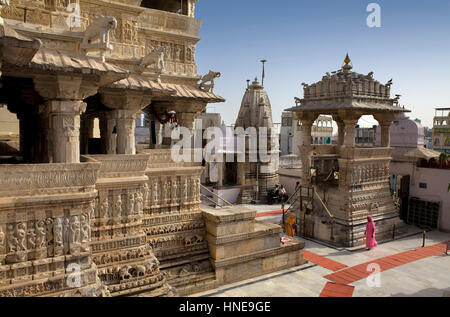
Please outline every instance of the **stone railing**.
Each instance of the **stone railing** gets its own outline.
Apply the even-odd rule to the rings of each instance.
[[[140,176],[144,175],[149,159],[149,155],[86,155],[81,158],[88,162],[100,162],[101,164],[99,175],[100,178],[129,177],[136,176]]]
[[[138,153],[141,154],[145,154],[150,156],[149,161],[148,159],[147,169],[156,169],[154,168],[161,169],[166,168],[183,167],[187,167],[200,166],[200,163],[187,163],[183,162],[177,163],[172,160],[171,153],[171,149],[149,149],[147,150],[143,150]]]
[[[31,164],[9,165],[0,165],[0,197],[17,196],[26,196],[87,191],[94,188],[98,175],[100,167],[100,163],[90,162],[92,163],[56,164]]]
[[[174,33],[178,33],[198,37],[201,25],[201,21],[197,19],[187,16],[174,13],[151,9],[146,9],[140,16],[140,25],[145,29],[149,29],[161,31],[166,31]]]
[[[332,155],[337,154],[337,147],[333,145],[313,145],[312,148],[314,155]]]
[[[342,158],[347,158],[368,159],[372,159],[391,158],[392,156],[393,148],[380,147],[362,148],[352,148],[342,147],[339,149],[339,153]]]

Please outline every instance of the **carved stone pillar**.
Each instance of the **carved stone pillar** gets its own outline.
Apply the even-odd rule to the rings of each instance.
[[[53,141],[52,142],[51,124],[48,113],[44,104],[39,106],[40,131],[40,141],[41,145],[40,162],[43,163],[53,163],[53,151],[52,147]]]
[[[238,162],[237,165],[237,179],[238,185],[244,186],[246,181],[245,174],[245,163],[243,162]]]
[[[218,178],[217,185],[218,187],[222,187],[223,186],[224,172],[224,163],[222,162],[217,162],[218,170]]]
[[[358,120],[344,120],[345,128],[344,126],[345,132],[344,143],[343,145],[347,147],[354,147],[355,145],[356,130],[356,126],[358,122]]]
[[[67,75],[49,75],[39,75],[34,78],[34,83],[35,89],[45,100],[41,109],[41,115],[48,118],[49,126],[48,132],[51,136],[51,144],[47,144],[51,149],[53,163],[80,163],[80,116],[86,109],[86,105],[82,100],[96,93],[97,89],[97,83],[95,82],[84,80],[82,75],[77,74]]]
[[[390,147],[390,128],[395,118],[395,114],[388,113],[384,113],[382,114],[376,114],[375,113],[374,118],[379,122],[381,130],[381,147]]]
[[[343,121],[337,116],[333,116],[333,119],[336,123],[338,127],[338,135],[337,146],[339,147],[343,145],[344,144],[345,132],[345,125]]]
[[[381,132],[381,147],[390,147],[390,130],[392,122],[387,121],[384,122],[380,122]]]
[[[311,148],[312,138],[311,133],[314,120],[301,120],[302,126],[302,142],[300,148],[300,156],[302,164],[301,185],[306,186],[310,185],[310,179],[311,157]]]
[[[80,145],[79,140],[80,116],[86,109],[86,105],[84,102],[75,100],[59,101],[53,101],[48,101],[44,104],[47,107],[48,115],[50,119],[52,139],[53,140],[52,149],[53,163],[80,163]]]
[[[89,138],[93,138],[94,122],[94,116],[90,115],[84,115],[81,117],[80,138],[80,144],[81,144],[80,148],[81,154],[89,154]]]
[[[197,116],[197,114],[196,113],[192,113],[186,112],[188,113],[177,113],[177,117],[179,125],[188,129],[193,133],[195,126],[195,120]]]
[[[155,148],[161,147],[163,139],[162,134],[163,128],[163,124],[157,120],[154,121],[155,125],[155,140],[156,138]]]
[[[19,120],[20,146],[20,151],[24,161],[27,162],[31,162],[32,158],[32,147],[34,142],[33,137],[32,124],[33,120],[33,116],[26,112],[22,112],[17,115]]]
[[[138,90],[115,88],[104,88],[100,90],[101,100],[103,104],[112,109],[111,116],[115,119],[117,136],[117,154],[136,154],[135,141],[135,121],[138,113],[150,104],[151,100],[150,92],[146,92]]]
[[[130,110],[114,110],[113,115],[116,121],[117,137],[117,154],[136,154],[135,141],[135,129],[136,111]]]
[[[101,148],[101,152],[104,154],[116,154],[116,140],[117,134],[116,129],[116,121],[113,117],[113,114],[110,112],[101,113],[99,121],[100,121]]]

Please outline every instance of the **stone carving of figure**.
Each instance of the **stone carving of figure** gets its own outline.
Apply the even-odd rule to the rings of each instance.
[[[89,221],[87,215],[81,215],[80,220],[81,225],[80,232],[80,238],[82,245],[82,251],[88,251],[89,240],[90,232],[90,228]]]
[[[135,214],[140,215],[142,214],[143,210],[143,196],[141,192],[136,192],[135,195]]]
[[[95,216],[95,211],[98,204],[98,198],[95,198],[97,199],[91,201],[89,205],[88,216],[89,214],[89,220],[92,221],[94,220]]]
[[[176,49],[176,59],[180,61],[183,60],[183,55],[182,57],[183,51],[183,46],[177,46]]]
[[[55,247],[63,247],[64,243],[63,238],[63,222],[61,218],[56,218],[54,222],[53,232],[54,238]]]
[[[187,48],[187,53],[186,57],[187,61],[192,62],[195,60],[195,47],[193,46],[191,46]]]
[[[0,252],[4,252],[5,248],[4,245],[5,239],[5,235],[2,228],[0,226]]]
[[[64,218],[63,223],[63,238],[64,244],[63,242],[64,250],[64,254],[68,253],[69,249],[70,237],[70,221],[68,218]]]
[[[135,195],[132,193],[131,192],[128,196],[128,202],[127,211],[127,215],[131,215],[135,213]]]
[[[114,218],[119,218],[121,216],[122,210],[122,204],[121,197],[122,196],[118,195],[117,196],[114,208],[114,215],[113,213]]]
[[[154,49],[148,54],[141,59],[140,68],[141,66],[142,71],[151,66],[156,70],[159,72],[164,72],[165,70],[165,53],[167,53],[167,51],[164,47],[161,47]]]
[[[184,202],[187,203],[188,201],[189,191],[188,178],[185,178],[183,184],[183,192]]]
[[[53,224],[53,219],[51,218],[47,218],[45,222],[46,228],[46,234],[47,246],[53,245],[52,244],[54,239]]]
[[[149,196],[149,187],[147,183],[144,183],[144,184],[141,189],[142,194],[143,196],[144,204],[144,208],[146,209],[148,208]]]
[[[27,250],[26,241],[26,224],[24,223],[18,223],[16,226],[15,231],[16,229],[15,233],[16,239],[17,251],[22,251]]]
[[[172,202],[174,205],[177,201],[178,195],[178,185],[176,180],[173,180],[172,183],[172,192],[171,194],[172,198]]]
[[[70,226],[70,240],[69,240],[71,244],[78,243],[80,242],[80,220],[78,216],[72,216]]]
[[[200,180],[196,178],[194,181],[195,186],[193,190],[194,190],[194,201],[197,202],[199,201],[200,197]]]
[[[170,180],[166,179],[163,184],[163,189],[161,193],[161,196],[165,198],[164,199],[165,204],[167,204],[169,197],[170,196],[168,190],[170,186]]]
[[[101,203],[99,207],[99,217],[103,219],[107,218],[108,212],[109,207],[108,200],[105,198]]]
[[[199,86],[199,88],[209,92],[213,92],[214,87],[215,83],[215,79],[220,77],[222,73],[218,72],[209,71],[209,73],[202,77]],[[211,84],[205,84],[209,82]]]
[[[36,233],[34,228],[29,228],[27,234],[27,241],[28,249],[35,249],[36,247]]]
[[[18,242],[16,237],[15,236],[15,229],[14,225],[10,224],[8,226],[9,235],[8,236],[8,241],[7,239],[8,244],[9,252],[16,252],[18,249]]]
[[[110,32],[116,29],[118,24],[116,19],[113,17],[107,17],[103,16],[96,19],[87,27],[85,31],[81,48],[85,50],[94,49],[100,49],[113,51],[114,47],[110,43]],[[97,44],[93,42],[98,40]]]
[[[159,187],[159,183],[158,179],[155,179],[153,182],[152,194],[153,204],[154,206],[158,205],[159,198],[158,196],[159,190],[158,185]]]
[[[41,220],[37,222],[36,227],[36,247],[39,248],[45,248],[46,246],[46,239],[45,241],[46,235],[46,231],[45,224],[44,220]]]

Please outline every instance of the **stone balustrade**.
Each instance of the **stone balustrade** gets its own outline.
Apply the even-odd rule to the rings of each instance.
[[[147,166],[149,159],[149,155],[117,155],[87,155],[82,157],[85,161],[90,162],[101,162],[101,165],[99,175],[100,178],[127,177],[138,176],[144,176],[144,172]]]
[[[339,148],[339,154],[341,158],[370,159],[374,159],[387,158],[391,159],[392,157],[393,148],[385,147],[378,147],[362,148],[352,147],[354,148],[344,147]]]
[[[337,146],[331,145],[312,145],[312,150],[315,156],[316,155],[332,155],[337,154]]]
[[[94,189],[100,167],[100,163],[91,163],[81,164],[67,164],[63,163],[57,164],[40,164],[0,165],[0,197],[23,196],[29,196],[47,194],[58,194],[74,192],[86,191]]]

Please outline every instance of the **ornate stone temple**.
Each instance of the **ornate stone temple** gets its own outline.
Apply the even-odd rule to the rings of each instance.
[[[239,113],[235,123],[235,127],[240,127],[246,130],[253,127],[258,135],[258,144],[252,146],[251,141],[247,140],[246,144],[245,163],[238,162],[236,168],[238,184],[242,186],[240,202],[245,203],[253,201],[259,201],[266,202],[268,189],[272,189],[278,181],[276,172],[278,168],[279,142],[276,138],[272,136],[273,125],[271,105],[268,95],[262,86],[255,77],[254,82],[248,87],[243,97]],[[262,150],[259,138],[263,130],[267,131],[267,139],[266,154],[269,160],[261,160],[259,154]],[[258,153],[258,158],[256,162],[252,162],[250,158],[252,153]]]
[[[20,156],[15,157],[17,164],[0,164],[0,296],[161,296],[182,295],[210,288],[231,281],[218,276],[210,249],[216,245],[213,240],[207,241],[208,232],[214,232],[214,226],[206,227],[207,211],[200,210],[200,175],[203,167],[188,163],[173,163],[170,149],[135,150],[135,123],[137,115],[144,111],[158,120],[165,121],[169,113],[175,113],[180,125],[193,129],[195,120],[209,103],[225,101],[213,93],[214,81],[220,74],[212,72],[202,77],[197,74],[195,52],[201,22],[194,17],[195,0],[174,1],[116,0],[85,0],[73,1],[51,0],[0,0],[0,54],[1,78],[0,101],[20,120]],[[302,264],[302,244],[297,244],[269,254],[286,257],[281,264],[266,266],[271,269]],[[99,120],[100,139],[93,138],[93,120]],[[227,263],[221,263],[221,269],[228,268]],[[238,278],[245,278],[251,274],[240,274]],[[270,256],[265,252],[256,259]],[[238,263],[251,261],[245,258]]]
[[[383,85],[374,79],[372,72],[366,75],[353,72],[348,54],[341,70],[327,74],[318,82],[311,85],[304,84],[304,97],[295,108],[288,109],[294,112],[296,119],[300,120],[302,125],[302,143],[299,148],[302,165],[301,189],[297,209],[297,217],[298,231],[300,235],[312,237],[339,245],[352,247],[364,244],[365,238],[364,233],[367,216],[373,216],[377,226],[377,240],[389,239],[398,232],[402,224],[390,194],[389,185],[389,166],[393,149],[390,146],[389,130],[397,114],[408,111],[398,105],[398,98],[391,99],[390,94],[392,80]],[[381,125],[381,147],[360,147],[355,144],[355,131],[359,118],[364,115],[372,115]],[[313,145],[311,138],[311,126],[320,114],[332,115],[338,127],[338,145]]]

